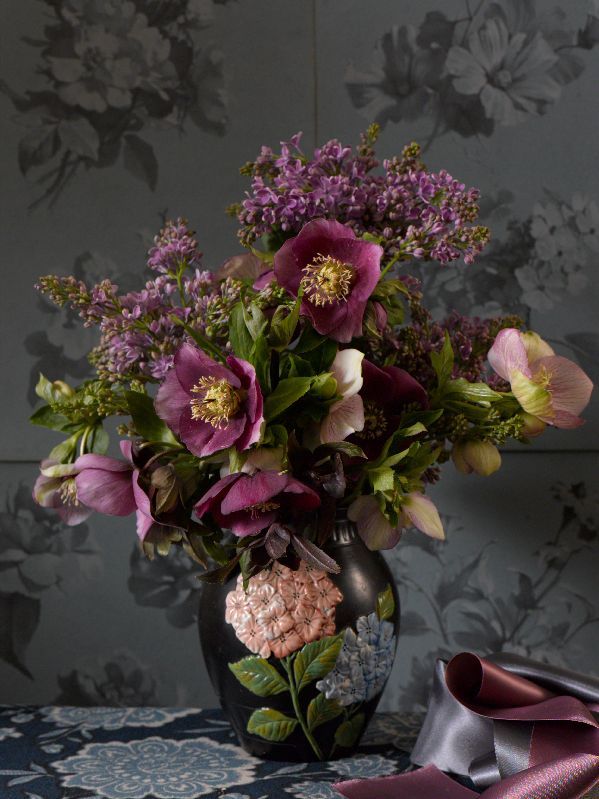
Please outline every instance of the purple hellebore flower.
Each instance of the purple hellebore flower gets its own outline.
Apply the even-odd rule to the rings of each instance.
[[[422,385],[405,370],[394,366],[380,368],[364,358],[362,365],[363,384],[360,392],[364,405],[364,426],[362,430],[353,434],[349,440],[358,444],[370,459],[376,459],[386,441],[400,425],[402,411],[406,405],[414,403],[425,409],[428,404],[428,395]]]
[[[120,443],[121,452],[127,461],[118,460],[107,456],[90,454],[82,455],[76,462],[79,472],[75,479],[78,498],[94,510],[107,515],[126,516],[136,511],[138,537],[143,541],[152,527],[159,524],[152,516],[150,499],[146,493],[138,484],[139,470],[133,461],[132,442],[125,440]]]
[[[301,285],[304,290],[301,313],[310,318],[314,327],[320,334],[329,336],[338,342],[347,343],[362,333],[362,322],[367,302],[375,288],[380,276],[380,262],[384,251],[379,245],[358,239],[352,229],[338,222],[321,219],[308,222],[296,236],[287,240],[274,256],[274,270],[278,283],[288,290],[293,296],[297,296]]]
[[[202,351],[190,344],[183,344],[178,350],[174,359],[174,365],[159,388],[155,402],[156,412],[181,439],[192,453],[200,457],[207,456],[235,445],[239,451],[247,449],[259,440],[263,416],[263,399],[253,366],[244,360],[231,356],[226,359],[227,366],[217,363]]]
[[[262,471],[251,475],[236,473],[224,477],[208,490],[195,506],[195,512],[200,519],[208,512],[220,527],[231,530],[235,535],[242,537],[255,534],[278,520],[281,510],[311,511],[320,505],[320,498],[314,490],[288,475],[273,471]]]
[[[53,460],[47,459],[40,463],[40,474],[35,483],[33,491],[34,501],[41,506],[55,510],[63,521],[70,526],[78,525],[87,519],[94,510],[82,501],[76,486],[76,477],[80,471],[78,462],[65,464],[59,463]]]

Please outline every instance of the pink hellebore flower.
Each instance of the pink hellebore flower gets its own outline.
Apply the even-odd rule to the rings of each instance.
[[[339,442],[345,440],[351,434],[362,430],[364,426],[364,407],[362,398],[358,393],[362,387],[363,382],[362,373],[362,361],[365,354],[355,349],[347,349],[338,351],[330,370],[337,383],[337,393],[342,395],[342,399],[332,405],[320,428],[320,439],[321,443]]]
[[[174,368],[169,371],[158,391],[155,403],[157,413],[180,438],[194,455],[204,457],[234,445],[240,451],[247,449],[259,440],[263,416],[263,399],[253,366],[247,362],[232,356],[227,357],[227,366],[218,363],[192,344],[183,344],[175,355]]]
[[[475,473],[480,476],[489,476],[500,468],[501,464],[501,456],[496,446],[489,441],[470,439],[471,440],[460,441],[455,443],[452,450],[452,458],[457,469],[461,472],[465,474]]]
[[[87,519],[94,510],[82,502],[77,490],[76,477],[79,472],[78,462],[66,464],[59,463],[50,459],[46,459],[40,463],[40,474],[35,483],[33,491],[33,497],[36,503],[43,507],[52,509],[56,511],[64,523],[70,526],[78,525]]]
[[[371,495],[358,497],[348,508],[348,517],[355,522],[360,536],[369,550],[391,549],[399,542],[403,528],[413,526],[431,537],[441,540],[445,538],[443,526],[437,510],[432,501],[420,493],[412,492],[404,498],[400,522],[397,527],[393,527],[381,511],[377,499]]]
[[[302,285],[304,292],[300,313],[309,317],[316,331],[339,342],[347,343],[362,333],[362,324],[367,302],[374,290],[380,277],[380,262],[384,250],[378,245],[358,239],[351,228],[335,221],[319,219],[307,223],[298,234],[285,242],[274,257],[274,273],[279,284],[296,297]]]
[[[536,334],[532,332],[522,333],[515,328],[500,330],[488,354],[489,363],[498,375],[511,384],[511,390],[523,409],[529,414],[555,427],[569,429],[578,427],[584,423],[579,415],[588,403],[593,387],[592,382],[582,369],[571,360],[556,355],[551,347]]]
[[[132,445],[131,441],[121,441],[120,447],[126,462],[106,456],[89,454],[81,456],[76,463],[80,470],[75,480],[79,498],[92,509],[107,515],[126,516],[136,511],[138,537],[143,541],[152,527],[159,524],[152,516],[150,499],[139,485],[139,471],[133,462]]]
[[[317,493],[307,486],[286,474],[282,474],[274,471],[262,471],[252,475],[237,473],[224,477],[208,490],[195,506],[197,517],[202,518],[206,513],[210,513],[215,522],[224,529],[230,529],[235,535],[242,537],[254,534],[266,528],[278,519],[282,510],[311,511],[320,505],[320,499]]]
[[[365,495],[357,498],[348,508],[348,517],[355,522],[360,536],[370,551],[393,548],[399,542],[402,531],[401,526],[393,527],[383,514],[376,499],[373,495]]]
[[[429,498],[418,492],[412,492],[406,496],[402,505],[402,525],[405,527],[413,526],[430,537],[440,540],[445,540],[445,535],[443,525],[438,512],[434,504]]]

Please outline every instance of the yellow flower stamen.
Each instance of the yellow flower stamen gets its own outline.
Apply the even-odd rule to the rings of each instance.
[[[241,400],[239,393],[224,379],[218,379],[214,377],[202,377],[196,385],[190,390],[199,396],[190,400],[192,418],[202,420],[215,428],[219,428],[226,424],[239,408]]]
[[[311,303],[317,306],[323,306],[337,302],[346,302],[350,291],[354,275],[352,266],[332,257],[318,254],[311,263],[303,268],[305,276],[302,281],[306,297]]]
[[[357,435],[365,439],[375,439],[381,436],[388,427],[388,423],[382,408],[372,401],[366,401],[364,404],[364,429]]]
[[[75,506],[79,506],[80,502],[77,495],[77,491],[75,479],[72,477],[63,481],[60,487],[59,492],[62,501],[64,505]]]
[[[261,513],[266,513],[270,511],[278,509],[280,507],[279,503],[274,502],[270,501],[265,501],[248,506],[246,510],[250,512],[251,519],[257,519]]]

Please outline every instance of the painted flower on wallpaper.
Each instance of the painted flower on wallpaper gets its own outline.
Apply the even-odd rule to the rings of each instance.
[[[469,33],[466,42],[466,47],[455,45],[448,52],[446,67],[453,80],[453,86],[459,94],[479,96],[486,116],[503,125],[513,125],[525,120],[528,115],[542,112],[560,97],[561,87],[551,73],[559,58],[539,32],[532,39],[522,32],[511,35],[501,18],[492,18],[486,20],[480,29]]]
[[[99,792],[107,799],[142,799],[150,795],[158,799],[190,799],[235,785],[247,785],[254,781],[257,761],[237,746],[201,737],[185,741],[179,741],[152,737],[130,742],[94,743],[84,746],[78,754],[51,764],[59,772],[62,785],[66,788],[79,788]]]
[[[437,98],[436,88],[439,83],[443,66],[444,54],[442,50],[421,47],[418,42],[418,31],[412,26],[395,26],[376,43],[370,66],[364,72],[351,65],[347,69],[345,77],[347,88],[354,106],[360,109],[365,117],[384,126],[388,122],[398,122],[402,120],[413,120],[430,111]]]
[[[305,644],[335,634],[335,607],[342,599],[342,594],[324,572],[313,568],[301,561],[300,568],[294,571],[276,561],[270,569],[250,578],[247,588],[243,588],[242,575],[238,577],[236,588],[227,593],[225,620],[232,625],[238,638],[252,652],[266,658],[271,655],[280,659],[299,649]]]
[[[569,29],[564,13],[558,8],[551,11],[537,10],[534,2],[523,4],[517,0],[501,0],[479,6],[477,10],[453,19],[441,11],[428,12],[419,27],[395,26],[375,44],[369,67],[360,70],[351,65],[344,76],[351,101],[370,120],[374,119],[381,124],[410,120],[426,119],[430,129],[429,144],[440,135],[453,131],[464,137],[492,135],[496,125],[512,125],[524,122],[530,117],[544,112],[559,100],[562,87],[579,77],[586,65],[579,53],[594,47],[597,42],[595,17],[589,15],[586,27],[578,31]]]
[[[316,687],[329,699],[336,699],[343,707],[358,702],[367,701],[381,691],[393,666],[396,646],[393,624],[388,621],[379,619],[376,613],[371,613],[367,616],[359,617],[356,622],[356,632],[350,626],[345,630],[344,641],[333,669],[326,677],[316,683]]]
[[[389,681],[384,701],[385,708],[406,710],[425,709],[429,700],[429,686],[436,657],[450,657],[460,649],[478,647],[480,651],[513,652],[556,665],[596,673],[597,668],[588,645],[599,624],[599,611],[593,597],[583,594],[576,586],[578,568],[595,550],[599,527],[599,494],[582,482],[573,484],[557,483],[549,491],[556,502],[556,518],[543,543],[533,542],[523,551],[518,566],[508,573],[494,566],[497,543],[492,541],[475,556],[465,559],[459,553],[459,539],[468,533],[455,520],[445,519],[458,550],[453,555],[444,544],[421,536],[407,536],[391,558],[390,565],[400,587],[402,602],[402,634],[405,640],[416,639],[413,649],[417,654],[410,665]],[[415,569],[421,577],[414,580]]]
[[[67,705],[75,709],[92,706],[132,708],[137,707],[154,707],[161,704],[157,692],[157,681],[150,667],[143,665],[133,656],[124,652],[115,654],[109,659],[92,661],[79,665],[67,673],[59,674],[57,678],[60,691],[52,705]]]
[[[130,559],[130,575],[128,581],[128,587],[136,603],[143,607],[159,608],[165,612],[167,622],[177,628],[186,628],[197,623],[200,584],[197,578],[197,565],[180,547],[171,548],[168,558],[155,558],[151,560],[144,555],[137,545],[133,547]]]
[[[36,168],[46,167],[36,180],[44,191],[32,205],[47,201],[54,203],[78,170],[110,167],[122,153],[124,168],[154,189],[158,175],[158,163],[151,144],[139,134],[149,125],[180,129],[188,117],[199,128],[222,133],[226,124],[222,61],[219,53],[207,43],[202,31],[211,22],[206,4],[201,8],[196,0],[180,0],[151,8],[139,0],[123,2],[96,0],[45,0],[52,20],[44,29],[44,38],[33,43],[39,50],[39,72],[46,82],[43,90],[28,91],[21,95],[4,87],[19,114],[18,121],[29,130],[19,143],[19,165],[24,175]]]
[[[98,552],[87,526],[66,527],[59,517],[36,504],[31,496],[29,487],[21,486],[6,502],[5,508],[0,514],[0,610],[7,633],[0,643],[0,659],[18,669],[28,677],[32,676],[25,664],[26,653],[40,620],[41,610],[41,597],[48,589],[57,588],[64,592],[70,583],[89,575],[98,568]]]

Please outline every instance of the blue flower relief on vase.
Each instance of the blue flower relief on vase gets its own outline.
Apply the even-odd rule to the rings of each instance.
[[[148,796],[158,799],[193,799],[227,787],[250,784],[254,781],[257,760],[235,745],[218,743],[205,737],[184,741],[153,737],[127,743],[91,743],[83,747],[78,754],[52,764],[56,771],[63,775],[61,782],[65,788],[78,788],[95,791],[105,799],[143,799]]]
[[[374,611],[367,616],[358,617],[356,624],[356,632],[350,628],[346,629],[342,646],[333,669],[325,678],[317,682],[316,687],[329,699],[335,699],[344,706],[371,699],[381,691],[392,668],[396,644],[393,623],[379,619]]]
[[[171,722],[178,718],[188,715],[194,711],[190,709],[175,708],[135,707],[130,708],[52,706],[40,708],[45,721],[56,724],[61,727],[77,727],[83,729],[94,729],[115,730],[127,727],[159,727]]]

